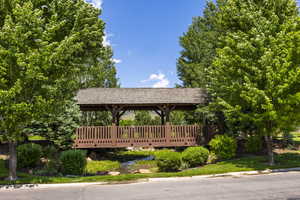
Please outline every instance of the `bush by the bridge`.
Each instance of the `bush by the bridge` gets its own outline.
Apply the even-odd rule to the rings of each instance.
[[[219,159],[229,159],[235,157],[237,148],[237,143],[235,139],[229,136],[225,135],[216,135],[209,143],[209,145],[211,149],[212,152],[216,154]]]
[[[205,164],[207,160],[209,155],[209,151],[206,148],[202,147],[189,147],[183,151],[182,154],[182,161],[188,165],[188,167],[194,167]]]
[[[40,145],[32,143],[27,143],[29,144],[23,144],[17,147],[17,154],[18,164],[18,168],[31,168],[36,167],[37,163],[39,162],[42,155],[42,148]]]
[[[60,156],[60,160],[62,167],[62,173],[66,175],[81,175],[83,174],[87,164],[86,157],[86,151],[78,150],[68,150],[63,152],[62,152]]]
[[[180,169],[181,165],[181,154],[177,152],[167,151],[161,151],[155,155],[155,160],[157,161],[157,165],[160,171],[165,172],[170,172],[177,171]]]

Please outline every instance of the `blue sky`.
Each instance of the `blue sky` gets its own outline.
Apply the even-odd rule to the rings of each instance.
[[[206,1],[204,0],[87,0],[103,10],[101,17],[106,23],[106,44],[110,44],[114,51],[114,58],[117,63],[118,76],[120,80],[121,87],[174,87],[176,83],[180,83],[177,77],[176,70],[176,60],[179,56],[181,48],[179,44],[179,38],[188,28],[192,21],[192,17],[201,15]]]

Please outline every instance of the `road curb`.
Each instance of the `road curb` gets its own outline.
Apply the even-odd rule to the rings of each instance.
[[[213,178],[226,177],[236,177],[252,175],[260,175],[276,173],[293,172],[298,172],[300,171],[300,167],[296,168],[280,169],[269,170],[271,169],[264,170],[250,171],[236,172],[232,172],[220,174],[204,175],[195,176],[185,177],[179,177],[161,178],[149,178],[148,181],[151,182],[170,181],[182,180],[197,179]]]
[[[73,183],[51,184],[27,184],[5,185],[0,185],[0,191],[10,190],[23,189],[41,189],[69,187],[79,187],[97,185],[102,185],[123,184],[141,183],[150,182],[155,182],[176,181],[184,180],[199,179],[211,178],[228,177],[237,177],[253,175],[260,175],[277,173],[294,172],[298,172],[300,171],[300,167],[296,168],[281,169],[277,169],[269,170],[271,169],[263,170],[252,171],[236,172],[232,172],[220,174],[204,175],[195,176],[183,177],[174,177],[156,178],[152,178],[135,180],[131,181],[115,182],[97,182],[77,183]]]

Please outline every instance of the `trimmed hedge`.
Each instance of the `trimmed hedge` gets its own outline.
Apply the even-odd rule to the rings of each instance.
[[[27,143],[29,144],[23,144],[17,147],[17,154],[18,168],[32,168],[36,167],[36,166],[40,160],[42,155],[42,148],[40,145],[32,143]]]
[[[84,173],[86,165],[87,165],[86,156],[86,151],[78,150],[68,150],[62,152],[59,159],[61,163],[62,171],[63,174],[68,175],[81,175]]]
[[[237,143],[235,139],[229,136],[225,135],[216,135],[209,143],[209,145],[211,149],[212,152],[216,154],[216,156],[220,159],[230,159],[234,157],[235,157],[237,148]]]
[[[189,167],[194,167],[205,164],[208,159],[209,155],[209,151],[206,148],[202,147],[189,147],[183,151],[182,154],[182,161],[188,164]]]
[[[180,169],[181,165],[181,154],[177,152],[167,151],[163,151],[158,153],[155,155],[155,160],[157,161],[157,165],[160,171],[165,172],[172,172],[177,171]]]

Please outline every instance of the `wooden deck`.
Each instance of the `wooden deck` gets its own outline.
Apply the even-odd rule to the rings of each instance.
[[[161,126],[101,126],[85,127],[81,127],[76,130],[76,137],[74,147],[77,148],[110,148],[133,147],[165,147],[188,146],[196,146],[199,144],[202,133],[202,127],[197,125],[184,125],[180,126],[176,125],[165,125]]]

